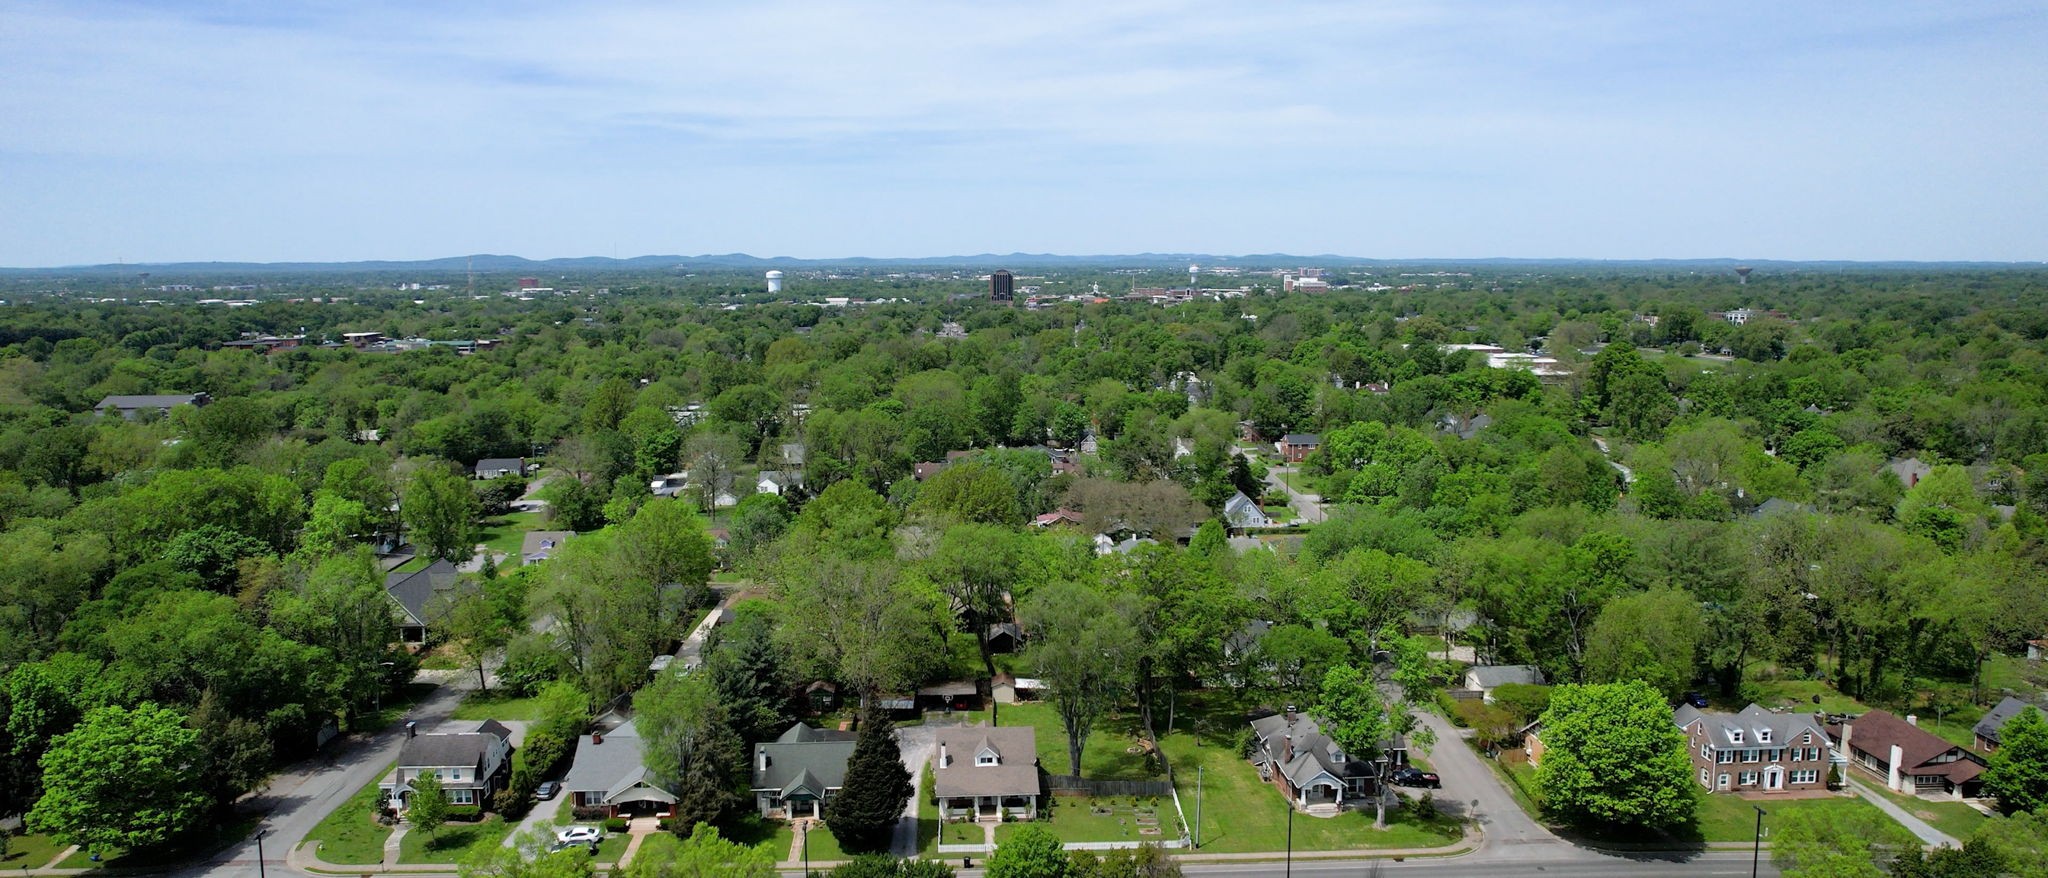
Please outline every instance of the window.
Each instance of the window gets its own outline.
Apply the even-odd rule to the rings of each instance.
[[[1757,784],[1759,775],[1757,771],[1744,771],[1740,773],[1740,785],[1747,786],[1751,786]]]
[[[450,804],[457,805],[468,805],[475,804],[475,790],[463,788],[447,790],[447,797]]]
[[[1766,728],[1757,730],[1756,739],[1758,743],[1771,743],[1772,735],[1772,730]]]
[[[1703,767],[1700,771],[1700,781],[1703,786],[1710,784],[1710,770]]]
[[[1812,735],[1810,731],[1803,734],[1800,739],[1800,744],[1812,744]]]
[[[1699,747],[1699,752],[1701,757],[1707,759],[1712,760],[1712,748],[1704,744]]]
[[[1778,762],[1782,760],[1784,751],[1783,748],[1772,748],[1769,752],[1768,762]]]
[[[1726,750],[1718,752],[1716,761],[1720,764],[1732,764],[1735,760],[1737,753],[1731,750]]]
[[[1809,769],[1800,769],[1790,772],[1790,782],[1793,784],[1809,784],[1816,783],[1818,779],[1818,774],[1817,770]]]
[[[1722,773],[1718,775],[1718,787],[1721,789],[1728,789],[1730,785],[1730,775],[1726,773]]]
[[[1759,761],[1761,752],[1757,749],[1746,749],[1743,753],[1744,756],[1743,761],[1746,763],[1754,763]]]
[[[977,755],[976,766],[994,766],[998,764],[998,759],[994,753],[987,751],[983,751]]]
[[[1744,732],[1739,729],[1733,729],[1728,732],[1731,743],[1740,744],[1744,742]]]

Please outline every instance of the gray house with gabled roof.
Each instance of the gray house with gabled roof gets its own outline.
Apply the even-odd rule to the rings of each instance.
[[[1334,811],[1342,809],[1346,802],[1368,801],[1383,794],[1381,779],[1387,770],[1406,763],[1406,742],[1398,737],[1381,744],[1381,757],[1373,761],[1352,757],[1321,731],[1318,719],[1290,710],[1251,721],[1254,738],[1251,760],[1262,779],[1279,787],[1294,806],[1306,810]]]
[[[823,818],[825,805],[842,787],[848,763],[855,747],[856,733],[818,729],[798,722],[774,741],[755,744],[751,787],[761,816],[774,819]]]
[[[425,643],[427,632],[442,604],[453,597],[461,582],[460,573],[453,563],[438,559],[423,570],[407,573],[388,573],[386,579],[386,591],[400,610],[399,631],[401,640],[408,643]]]
[[[1036,751],[1035,730],[1030,727],[995,727],[975,726],[944,728],[937,733],[934,766],[934,793],[942,820],[958,817],[995,820],[1004,818],[1035,819],[1044,788]]]
[[[611,730],[582,735],[578,739],[572,764],[562,783],[576,809],[603,810],[605,817],[652,813],[663,814],[672,810],[677,797],[658,780],[644,762],[643,743],[634,722],[630,720]]]
[[[1973,728],[1977,749],[1988,753],[1996,751],[2000,745],[2002,730],[2009,721],[2029,706],[2048,712],[2047,707],[2007,695],[2004,699],[1988,711]]]
[[[380,790],[398,804],[401,810],[408,806],[414,779],[427,774],[439,777],[446,800],[453,805],[482,807],[488,804],[491,794],[509,780],[512,750],[510,729],[494,720],[485,720],[467,732],[417,733],[408,726],[408,736],[402,745],[395,769],[379,783]]]

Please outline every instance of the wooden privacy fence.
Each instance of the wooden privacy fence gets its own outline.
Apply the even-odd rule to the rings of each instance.
[[[1047,788],[1053,794],[1104,796],[1170,796],[1174,794],[1174,788],[1170,782],[1162,780],[1143,781],[1135,780],[1106,780],[1047,774],[1045,778]]]

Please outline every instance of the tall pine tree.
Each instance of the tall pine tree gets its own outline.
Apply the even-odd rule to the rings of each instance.
[[[839,794],[826,804],[827,825],[843,849],[854,853],[887,849],[894,827],[913,791],[910,772],[903,765],[900,751],[889,722],[879,710],[870,709],[864,716]]]

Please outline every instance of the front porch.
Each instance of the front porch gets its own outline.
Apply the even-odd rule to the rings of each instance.
[[[965,819],[999,821],[1005,818],[1015,820],[1035,820],[1038,815],[1038,801],[1036,796],[957,796],[938,799],[941,820]]]

